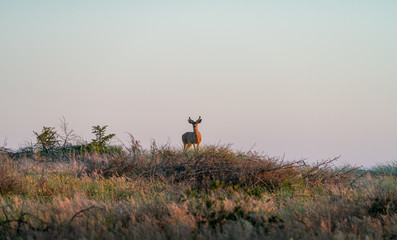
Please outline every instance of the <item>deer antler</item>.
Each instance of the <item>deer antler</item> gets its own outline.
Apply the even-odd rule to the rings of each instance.
[[[201,116],[200,115],[197,121],[201,120]]]
[[[193,122],[193,120],[189,117],[188,121],[189,123]]]

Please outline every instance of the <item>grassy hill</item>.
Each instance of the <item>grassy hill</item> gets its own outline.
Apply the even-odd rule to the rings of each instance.
[[[0,157],[0,239],[157,239],[357,239],[392,239],[397,237],[397,163],[392,163],[369,170],[363,170],[351,167],[336,168],[332,165],[337,158],[309,165],[301,161],[288,162],[276,157],[262,156],[254,152],[235,152],[227,146],[204,146],[198,152],[190,151],[186,153],[167,145],[163,146],[152,145],[150,149],[143,149],[137,141],[129,146],[102,153],[82,150],[76,147],[63,151],[59,149],[50,154],[39,153],[23,149],[14,153],[3,152]]]

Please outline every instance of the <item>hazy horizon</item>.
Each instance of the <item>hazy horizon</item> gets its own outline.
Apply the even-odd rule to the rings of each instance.
[[[2,112],[0,120],[0,146],[4,138],[8,137],[8,147],[15,148],[27,141],[35,141],[33,131],[40,131],[43,126],[57,127],[63,115],[74,130],[86,140],[92,139],[91,129],[92,125],[109,125],[108,131],[125,140],[129,131],[147,147],[152,138],[162,145],[168,141],[174,146],[182,146],[181,135],[193,129],[187,122],[188,117],[204,119],[199,126],[203,144],[231,143],[235,149],[248,150],[254,146],[253,150],[272,156],[285,156],[286,160],[306,158],[311,162],[342,155],[340,163],[369,166],[397,160],[397,109],[396,105],[397,75],[397,27],[397,2],[393,1],[198,1],[67,1],[63,2],[43,1],[0,1],[0,99]]]

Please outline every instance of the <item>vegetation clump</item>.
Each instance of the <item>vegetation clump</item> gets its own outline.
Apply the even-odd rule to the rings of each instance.
[[[38,133],[34,131],[35,136],[36,134],[37,144],[42,152],[43,151],[48,154],[52,151],[58,146],[59,142],[57,138],[57,134],[56,130],[52,127],[46,127],[44,126],[41,133]]]
[[[111,140],[117,135],[113,134],[106,134],[107,125],[103,126],[97,125],[92,127],[92,133],[96,136],[89,143],[82,140],[75,134],[74,130],[70,129],[69,125],[64,118],[61,121],[60,128],[61,134],[59,134],[55,128],[43,126],[42,130],[40,133],[33,131],[36,137],[36,144],[31,143],[14,153],[10,152],[12,155],[17,157],[38,155],[42,157],[49,157],[52,159],[62,158],[66,159],[70,158],[70,155],[82,155],[85,153],[120,153],[122,152],[122,147],[110,145]]]
[[[96,139],[92,139],[91,146],[92,149],[97,152],[102,152],[106,150],[108,146],[108,144],[115,135],[116,134],[110,134],[106,135],[106,129],[108,126],[106,125],[102,127],[98,125],[92,127],[92,133],[95,134]]]

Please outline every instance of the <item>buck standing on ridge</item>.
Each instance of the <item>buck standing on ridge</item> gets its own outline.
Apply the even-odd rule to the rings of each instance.
[[[197,121],[190,120],[192,119],[189,116],[188,122],[193,125],[193,132],[187,132],[182,135],[182,139],[184,146],[184,151],[185,151],[190,148],[193,143],[194,150],[198,150],[200,142],[201,142],[201,135],[199,131],[198,130],[197,125],[202,122],[201,115]]]

